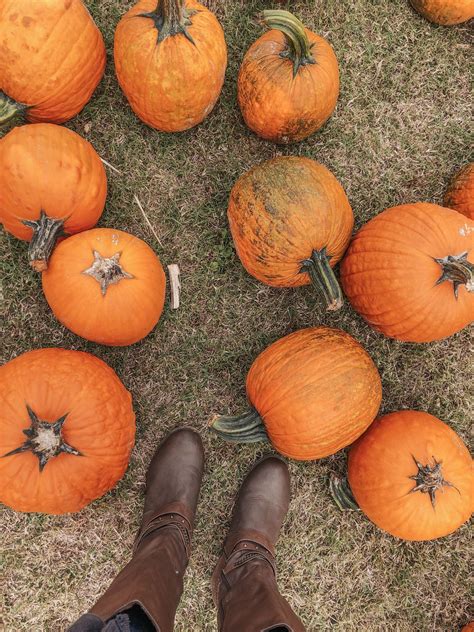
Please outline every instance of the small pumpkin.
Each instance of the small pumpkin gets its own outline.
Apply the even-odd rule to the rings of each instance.
[[[24,116],[28,121],[62,123],[70,119],[83,109],[103,76],[106,60],[105,48],[102,36],[81,0],[49,0],[45,2],[26,0],[4,0],[0,6],[0,125],[18,116]]]
[[[474,163],[469,163],[460,170],[453,179],[449,186],[444,198],[444,206],[455,210],[474,221]]]
[[[412,5],[415,10],[428,20],[434,23],[442,25],[453,25],[462,23],[474,17],[474,0],[410,0]]]
[[[341,330],[317,327],[297,331],[275,342],[262,352],[253,363],[247,377],[246,386],[248,399],[251,407],[249,412],[238,417],[215,417],[211,422],[211,428],[227,441],[243,442],[270,441],[281,454],[297,460],[309,460],[322,458],[332,454],[351,443],[362,434],[374,419],[381,403],[381,381],[376,367],[364,348],[349,335]]]
[[[238,100],[246,125],[259,136],[270,141],[283,144],[301,141],[322,127],[335,109],[339,92],[339,77],[338,62],[331,46],[324,38],[308,30],[294,15],[284,10],[263,11],[262,22],[271,29],[251,45],[243,60],[238,77]]]
[[[389,414],[377,419],[350,450],[348,462],[348,481],[355,500],[366,516],[380,528],[394,536],[407,540],[419,541],[440,538],[453,532],[471,517],[474,506],[474,472],[472,459],[467,448],[460,438],[449,426],[428,413],[411,410],[406,410]]]
[[[34,350],[23,354],[0,367],[0,502],[17,511],[61,514],[78,511],[110,490],[122,477],[127,467],[135,436],[135,417],[132,406],[132,398],[115,373],[106,363],[91,354],[55,348]]]
[[[15,128],[0,140],[0,221],[6,230],[18,238],[30,241],[29,258],[31,266],[38,271],[45,270],[51,252],[59,235],[79,232],[94,227],[103,211],[107,192],[107,181],[104,166],[91,144],[74,132],[64,127],[45,123],[39,123]]]
[[[140,0],[123,17],[116,28],[114,51],[116,72],[119,83],[133,110],[142,121],[153,128],[168,132],[176,132],[188,129],[202,122],[212,110],[221,92],[227,63],[227,50],[223,30],[214,14],[195,0]]]
[[[61,242],[53,252],[48,269],[42,276],[44,294],[53,312],[60,322],[79,336],[101,344],[117,346],[130,345],[144,338],[156,325],[162,313],[165,297],[165,275],[159,259],[145,242],[125,232],[108,228],[96,228],[75,235]]]
[[[249,274],[266,284],[279,287],[292,287],[306,285],[312,282],[324,298],[330,311],[342,306],[342,292],[332,269],[341,258],[350,241],[354,221],[351,207],[343,188],[333,174],[324,166],[310,159],[301,157],[279,157],[267,161],[248,171],[237,182],[231,192],[228,210],[228,218],[236,249],[242,263]]]
[[[474,223],[453,210],[427,203],[416,203],[394,207],[386,210],[371,220],[355,235],[341,264],[341,280],[344,291],[355,310],[375,329],[390,337],[409,342],[429,342],[445,338],[459,331],[471,323],[474,317]]]
[[[461,632],[474,632],[474,621],[467,624],[462,628]]]

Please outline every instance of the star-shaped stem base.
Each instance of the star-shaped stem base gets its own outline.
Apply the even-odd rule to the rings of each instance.
[[[433,465],[428,464],[424,466],[413,457],[413,459],[418,468],[417,474],[408,477],[416,482],[416,486],[410,490],[410,494],[418,491],[422,493],[428,493],[433,507],[435,509],[436,501],[436,492],[445,486],[454,488],[459,492],[453,484],[445,480],[444,479],[442,473],[442,461],[438,462],[433,456]]]
[[[111,285],[119,283],[123,279],[133,279],[133,276],[125,271],[120,264],[121,253],[117,253],[111,258],[102,257],[100,253],[94,250],[93,252],[94,258],[93,264],[87,269],[83,271],[83,274],[89,275],[95,279],[100,284],[102,295],[105,296],[108,288]]]

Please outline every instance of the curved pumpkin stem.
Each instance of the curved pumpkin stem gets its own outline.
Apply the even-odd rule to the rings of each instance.
[[[440,284],[446,281],[451,281],[453,285],[455,297],[458,298],[459,286],[463,284],[468,292],[474,292],[474,265],[467,260],[468,253],[467,251],[458,255],[449,255],[443,259],[434,259],[442,267],[442,274],[436,284]]]
[[[17,117],[21,117],[27,110],[27,106],[23,104],[17,102],[12,99],[7,95],[4,92],[0,91],[0,128],[4,125]]]
[[[167,37],[183,34],[191,43],[196,44],[186,28],[192,24],[191,17],[196,11],[188,11],[185,6],[185,0],[159,0],[155,11],[150,13],[140,14],[139,17],[145,17],[153,20],[158,31],[158,42],[163,42]]]
[[[28,254],[30,265],[37,272],[41,272],[47,269],[49,258],[58,238],[63,232],[64,220],[55,218],[48,217],[44,211],[41,211],[39,220],[23,220],[23,224],[27,226],[33,230],[33,235],[29,245]]]
[[[216,415],[211,421],[209,425],[220,437],[229,442],[247,443],[251,443],[263,441],[269,442],[269,438],[262,419],[256,410],[252,408],[251,410],[239,416],[222,416]]]
[[[337,506],[341,511],[348,510],[360,510],[360,509],[353,495],[346,477],[342,477],[332,474],[329,481],[329,486],[332,497]]]
[[[312,46],[307,36],[304,24],[290,12],[285,10],[265,10],[261,21],[271,29],[275,29],[281,31],[285,35],[288,46],[288,50],[281,53],[282,57],[290,59],[293,63],[293,75],[295,78],[300,67],[308,64],[312,64],[316,63],[311,51]]]
[[[334,272],[329,263],[329,257],[326,251],[326,246],[318,251],[314,249],[310,258],[301,262],[301,273],[307,273],[316,289],[324,298],[326,302],[328,311],[335,311],[341,308],[343,304],[343,294]]]

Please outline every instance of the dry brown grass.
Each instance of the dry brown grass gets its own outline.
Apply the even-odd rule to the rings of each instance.
[[[223,95],[216,110],[199,128],[173,137],[150,130],[136,120],[117,87],[111,58],[113,31],[120,16],[132,3],[128,0],[94,0],[87,3],[106,38],[110,58],[106,76],[90,104],[69,126],[90,139],[103,157],[122,171],[121,176],[109,171],[110,194],[101,224],[131,231],[155,246],[164,263],[180,263],[183,284],[182,307],[177,313],[167,310],[158,328],[145,341],[126,349],[110,349],[84,342],[57,324],[40,292],[40,281],[25,265],[26,245],[1,234],[0,262],[3,288],[1,361],[6,361],[31,348],[56,345],[93,352],[111,364],[134,395],[138,420],[137,442],[127,474],[115,490],[77,515],[62,517],[17,514],[5,508],[1,510],[3,619],[5,631],[60,631],[90,606],[129,557],[132,540],[140,518],[145,468],[158,442],[169,429],[187,423],[201,431],[207,450],[207,471],[202,492],[193,553],[176,627],[179,632],[207,632],[216,628],[209,578],[219,550],[237,485],[263,446],[241,447],[224,444],[208,432],[206,424],[212,412],[234,412],[245,407],[244,377],[254,357],[270,342],[295,329],[319,323],[344,328],[367,347],[381,371],[384,389],[383,411],[412,407],[429,411],[452,425],[467,442],[473,415],[469,331],[465,331],[444,342],[421,346],[401,344],[373,333],[347,305],[337,315],[324,313],[310,288],[284,292],[262,286],[246,275],[233,252],[225,218],[227,197],[234,180],[251,165],[279,153],[308,155],[324,163],[340,178],[352,202],[358,226],[387,206],[415,200],[440,201],[449,176],[470,157],[469,27],[437,28],[416,15],[405,0],[306,0],[292,3],[295,12],[333,44],[341,66],[342,89],[337,111],[323,130],[299,146],[282,149],[255,138],[243,125],[235,101],[235,76],[244,51],[260,31],[251,18],[270,1],[209,0],[224,25],[231,59]],[[344,452],[319,462],[291,465],[294,498],[278,551],[280,586],[310,630],[423,632],[456,630],[469,619],[469,560],[473,537],[467,525],[450,537],[432,543],[412,544],[395,540],[376,529],[362,514],[340,514],[328,497],[328,473],[345,469]],[[132,198],[137,193],[164,246],[154,240]]]

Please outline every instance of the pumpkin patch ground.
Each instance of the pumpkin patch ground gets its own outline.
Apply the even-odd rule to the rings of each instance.
[[[346,300],[338,312],[328,311],[311,286],[271,287],[248,275],[235,252],[227,218],[229,195],[238,178],[260,162],[282,155],[307,156],[328,168],[343,186],[353,211],[356,231],[386,208],[420,201],[440,204],[453,177],[471,160],[469,130],[471,98],[467,73],[470,61],[469,26],[437,27],[418,14],[407,0],[296,1],[287,4],[310,30],[324,37],[333,47],[339,64],[340,92],[335,112],[321,129],[297,145],[279,146],[263,141],[245,126],[237,102],[237,76],[244,54],[263,32],[254,15],[278,5],[267,0],[209,0],[203,3],[215,14],[224,29],[229,54],[225,85],[214,109],[201,124],[186,132],[170,135],[149,128],[136,117],[118,85],[113,68],[114,29],[133,4],[130,0],[86,0],[86,5],[104,37],[108,61],[104,78],[84,110],[66,125],[91,143],[98,154],[121,173],[107,169],[109,195],[98,226],[121,229],[145,241],[159,257],[164,269],[171,262],[181,266],[181,309],[171,311],[168,297],[159,323],[145,339],[129,347],[107,347],[81,339],[58,322],[43,296],[40,278],[25,265],[28,243],[0,231],[0,360],[2,364],[31,349],[58,347],[92,353],[109,364],[133,397],[137,428],[128,470],[113,490],[78,513],[61,516],[17,513],[0,506],[2,597],[2,624],[5,631],[63,631],[103,590],[128,558],[141,514],[145,471],[155,447],[166,432],[183,423],[202,432],[207,460],[190,565],[176,622],[177,632],[211,632],[217,628],[208,575],[218,556],[238,482],[267,445],[226,443],[208,429],[208,420],[216,413],[231,415],[247,409],[245,380],[254,359],[271,344],[296,330],[322,326],[344,330],[366,349],[381,375],[383,394],[380,415],[404,409],[424,410],[449,425],[469,447],[473,414],[472,361],[473,331],[466,328],[449,338],[428,344],[411,344],[389,339],[371,329]],[[404,542],[381,531],[361,512],[339,512],[328,490],[329,475],[346,473],[346,450],[317,461],[289,461],[294,491],[290,510],[278,548],[278,581],[309,631],[455,632],[474,618],[469,608],[470,557],[474,537],[468,523],[449,536],[432,542]],[[137,195],[161,243],[152,234],[133,198]]]

